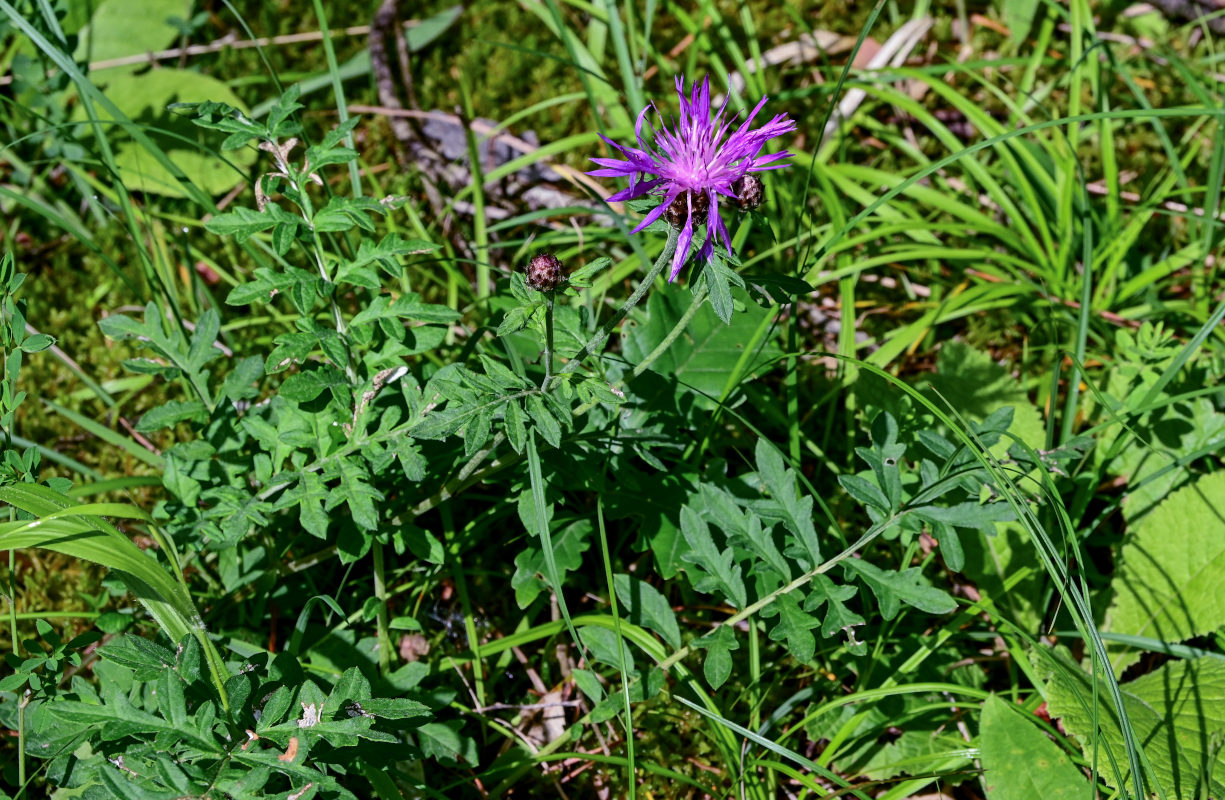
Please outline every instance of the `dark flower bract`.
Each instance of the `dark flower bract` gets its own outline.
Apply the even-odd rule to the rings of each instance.
[[[602,168],[588,173],[593,176],[630,178],[631,186],[608,197],[609,203],[653,195],[662,200],[633,230],[637,233],[663,215],[680,231],[668,280],[675,280],[693,244],[695,224],[705,225],[706,237],[698,252],[699,257],[709,259],[719,239],[731,253],[730,237],[718,210],[720,196],[739,202],[733,186],[748,174],[788,166],[778,162],[792,154],[788,152],[761,155],[767,141],[796,129],[793,120],[781,113],[756,130],[748,129],[768,98],[763,97],[737,128],[731,130],[736,118],[725,119],[727,98],[712,118],[708,78],[692,85],[688,98],[684,93],[682,77],[676,78],[676,88],[680,101],[680,115],[669,130],[653,103],[641,110],[634,128],[639,148],[622,146],[602,136],[605,142],[626,159],[592,158]],[[659,122],[658,130],[646,119],[652,110]],[[649,133],[644,141],[644,125]]]

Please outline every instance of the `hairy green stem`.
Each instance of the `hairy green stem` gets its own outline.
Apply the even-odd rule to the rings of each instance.
[[[642,299],[666,266],[671,261],[677,245],[678,231],[670,228],[664,249],[650,270],[622,306],[600,329],[560,371],[559,375],[571,372],[578,368],[584,359],[602,345],[612,331]]]
[[[545,321],[546,342],[543,356],[545,371],[545,376],[541,386],[541,391],[547,391],[553,372],[554,330],[554,310],[555,294],[551,290],[547,295]]]
[[[631,378],[637,378],[667,351],[669,350],[676,340],[688,327],[693,318],[702,306],[709,292],[704,285],[695,295],[691,304],[669,332],[643,360],[635,366],[631,373]]]
[[[299,181],[285,156],[289,148],[282,149],[276,142],[270,142],[268,150],[272,153],[282,174],[292,185],[296,194],[299,211],[311,234],[311,248],[317,271],[325,283],[333,283],[327,268],[324,248],[313,221],[313,205],[310,200],[307,186],[308,180]],[[341,310],[333,293],[329,298],[335,329],[340,336],[348,354],[348,344],[345,336],[347,329]],[[350,358],[343,368],[350,383],[356,383],[357,377]]]
[[[378,603],[376,614],[378,645],[378,659],[380,674],[385,677],[390,671],[391,642],[389,633],[386,582],[383,543],[375,541],[372,546],[374,592]]]

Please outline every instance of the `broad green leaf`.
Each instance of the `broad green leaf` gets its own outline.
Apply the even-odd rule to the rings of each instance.
[[[1124,538],[1121,559],[1111,584],[1115,597],[1106,617],[1106,631],[1138,635],[1173,642],[1211,633],[1225,624],[1225,596],[1220,589],[1225,580],[1225,472],[1217,471],[1169,495],[1157,508],[1134,524]],[[1115,645],[1113,663],[1119,671],[1139,657],[1138,653]]]
[[[1116,427],[1102,437],[1096,450],[1104,456],[1112,447],[1116,436],[1127,436],[1128,442],[1114,460],[1104,465],[1109,472],[1127,478],[1128,491],[1123,503],[1123,515],[1130,525],[1155,509],[1158,504],[1194,476],[1187,464],[1179,465],[1178,460],[1198,451],[1219,449],[1225,441],[1225,415],[1217,411],[1210,398],[1197,398],[1184,403],[1175,403],[1143,417],[1130,427],[1146,440],[1136,441],[1128,431]]]
[[[227,305],[247,305],[258,302],[270,303],[277,294],[291,292],[297,284],[307,284],[312,293],[321,280],[318,275],[295,267],[275,270],[259,266],[254,271],[252,280],[238,285],[228,293],[225,301]],[[233,233],[239,241],[270,226],[269,215],[239,208],[236,218],[226,220],[216,217],[205,226],[211,231],[221,234]],[[308,334],[297,333],[288,335],[300,337]],[[277,338],[278,343],[286,333]]]
[[[216,134],[193,125],[186,116],[169,111],[168,106],[177,103],[217,100],[242,109],[243,103],[224,82],[194,70],[163,68],[137,75],[116,73],[105,88],[105,94],[125,116],[153,128],[149,131],[174,164],[200,189],[213,196],[227,192],[246,179],[248,170],[257,160],[257,152],[250,148],[225,152],[224,158],[215,154],[217,147]],[[130,140],[116,127],[115,161],[126,188],[178,198],[192,196],[161,162],[153,157],[142,144]],[[130,0],[108,0],[107,5],[126,6]],[[77,112],[76,120],[84,119],[84,112]],[[106,120],[105,110],[98,109]]]
[[[650,367],[652,371],[714,397],[719,397],[762,319],[772,312],[749,303],[745,311],[735,316],[730,325],[725,325],[708,305],[697,312],[688,327]],[[648,299],[646,320],[627,325],[628,334],[624,341],[624,355],[631,364],[643,361],[669,333],[680,319],[692,299],[687,292],[653,292]],[[750,356],[748,375],[753,369],[769,366],[779,351],[771,339],[760,352]],[[698,397],[697,402],[703,408],[713,407],[713,401]]]
[[[1000,6],[1005,26],[1009,29],[1011,43],[1015,46],[1021,45],[1026,39],[1034,22],[1041,4],[1040,0],[1009,0]]]
[[[427,718],[433,716],[429,708],[420,702],[404,698],[371,698],[360,701],[362,710],[379,718],[388,719],[406,719]]]
[[[104,61],[162,50],[173,44],[179,36],[178,30],[168,21],[173,17],[189,19],[192,5],[191,0],[104,0],[95,6],[89,22],[81,31],[74,58],[78,61]],[[91,71],[91,77],[99,77],[105,80],[108,75],[121,74],[125,68],[117,67],[111,70]]]
[[[537,543],[521,552],[515,559],[516,570],[511,579],[511,586],[515,593],[515,599],[520,608],[526,608],[548,584],[546,580],[546,560],[541,546]],[[591,523],[586,520],[579,520],[552,534],[553,553],[560,580],[568,572],[576,570],[582,566],[582,555],[590,546]]]
[[[634,624],[649,628],[659,633],[672,648],[677,649],[681,646],[681,636],[674,612],[664,596],[654,587],[644,581],[619,573],[614,578],[615,593],[620,602],[626,606],[629,619]]]
[[[351,458],[342,460],[340,464],[341,484],[330,493],[327,506],[330,510],[343,502],[347,504],[354,522],[361,528],[368,531],[378,530],[379,519],[375,502],[383,500],[383,494],[369,483],[370,476],[364,467],[356,460]]]
[[[993,536],[977,532],[962,539],[966,559],[960,571],[972,581],[983,595],[988,597],[1007,619],[1023,630],[1037,630],[1042,620],[1041,606],[1043,595],[1044,572],[1036,563],[1028,532],[1019,523],[1001,523]],[[1029,574],[1015,582],[1011,589],[1006,590],[1005,585],[1015,577],[1020,570],[1027,570]]]
[[[1169,798],[1225,797],[1225,738],[1225,660],[1206,656],[1192,661],[1171,661],[1155,671],[1120,686],[1125,711],[1158,780]],[[1118,789],[1132,784],[1118,712],[1103,681],[1099,677],[1097,690],[1099,731],[1094,731],[1093,687],[1090,676],[1064,657],[1045,688],[1050,717],[1060,719],[1065,729],[1078,738],[1087,758],[1093,758],[1095,743],[1097,748],[1096,761],[1103,780]],[[1157,792],[1146,774],[1142,781],[1151,797]]]
[[[461,763],[470,765],[478,763],[478,755],[475,740],[461,733],[462,721],[453,720],[444,722],[432,722],[421,726],[415,731],[421,751],[427,757],[433,757],[444,763],[450,764]]]
[[[421,302],[418,294],[406,293],[393,300],[390,295],[378,295],[360,312],[351,321],[351,325],[365,324],[381,319],[398,319],[417,321],[448,323],[460,318],[458,312],[446,306]]]
[[[979,744],[988,800],[1081,800],[1092,795],[1087,778],[1072,762],[1067,753],[1048,738],[1034,723],[1026,722],[1022,714],[1009,709],[1009,704],[993,694],[986,700],[982,711]]]
[[[438,249],[438,245],[422,240],[406,240],[396,234],[389,234],[377,243],[365,238],[361,243],[358,252],[353,259],[342,263],[337,273],[336,283],[349,283],[376,289],[382,284],[374,268],[380,269],[392,277],[399,277],[401,273],[400,259],[404,256],[423,253]]]
[[[223,755],[222,749],[212,737],[203,735],[188,725],[177,725],[164,718],[134,707],[123,693],[115,693],[112,701],[103,705],[95,705],[73,701],[63,701],[50,704],[49,709],[52,716],[62,719],[71,724],[85,724],[96,726],[102,739],[111,741],[138,734],[168,734],[182,737],[192,742],[195,746],[216,757]]]
[[[579,637],[593,659],[606,665],[619,670],[623,667],[628,675],[634,672],[634,662],[633,653],[626,642],[612,630],[600,626],[591,625],[578,628]]]
[[[175,665],[175,655],[170,650],[144,638],[129,634],[118,638],[100,648],[98,653],[107,659],[133,670],[136,679],[142,681],[152,680]]]
[[[937,372],[928,378],[929,384],[957,411],[973,421],[980,421],[1001,408],[1012,407],[1015,413],[1008,431],[1030,446],[1039,449],[1045,447],[1045,426],[1040,412],[1030,401],[1023,385],[1005,368],[995,363],[991,356],[961,342],[951,341],[943,344],[937,359]],[[1003,456],[1011,442],[1005,439],[991,449],[998,456]]]

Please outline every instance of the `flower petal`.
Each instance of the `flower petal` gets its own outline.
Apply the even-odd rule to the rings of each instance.
[[[679,233],[678,239],[669,277],[669,282],[674,282],[679,274],[690,249],[693,236],[692,210],[687,218],[684,226]]]

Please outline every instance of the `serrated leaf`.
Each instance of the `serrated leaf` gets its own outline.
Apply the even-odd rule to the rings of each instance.
[[[383,499],[383,494],[368,483],[369,474],[359,462],[351,458],[342,460],[340,466],[341,485],[333,490],[329,499],[329,508],[338,504],[336,498],[342,498],[350,510],[353,520],[359,527],[368,531],[376,531],[379,526],[379,517],[374,503]]]
[[[529,319],[529,310],[523,307],[514,307],[508,311],[498,327],[496,333],[497,337],[503,337],[520,331],[527,327]]]
[[[342,232],[358,227],[371,233],[375,230],[374,224],[369,217],[370,213],[386,214],[386,209],[373,198],[365,197],[347,197],[338,195],[331,198],[327,205],[317,211],[312,219],[312,225],[318,232]]]
[[[694,581],[694,588],[707,594],[717,590],[738,609],[747,606],[747,595],[740,566],[734,563],[733,551],[730,547],[721,551],[715,543],[706,522],[687,504],[681,510],[681,530],[689,549],[680,559],[697,567],[698,580]]]
[[[730,626],[720,625],[715,630],[692,642],[691,647],[706,650],[706,656],[703,665],[704,676],[712,689],[717,689],[723,685],[730,676],[732,668],[732,659],[729,651],[740,649],[735,637],[734,632]]]
[[[1225,739],[1225,661],[1211,656],[1189,661],[1173,661],[1148,674],[1119,686],[1125,711],[1135,734],[1168,798],[1225,797]],[[1057,656],[1059,662],[1045,690],[1050,717],[1060,719],[1065,729],[1080,740],[1087,759],[1094,759],[1102,779],[1117,789],[1132,785],[1118,711],[1103,680],[1098,679],[1095,710],[1093,679],[1068,658]],[[1142,781],[1150,798],[1157,793],[1145,774]]]
[[[561,427],[557,420],[548,410],[539,395],[530,395],[526,401],[526,409],[528,414],[534,422],[536,428],[547,442],[555,447],[560,446],[562,434]]]
[[[258,396],[259,392],[258,387],[251,385],[258,382],[264,375],[264,368],[262,359],[257,356],[250,356],[236,362],[224,381],[222,391],[225,397],[233,401],[252,398]]]
[[[821,560],[819,540],[813,524],[813,499],[808,496],[799,497],[796,487],[797,478],[793,470],[788,469],[776,447],[762,438],[758,438],[755,450],[755,457],[758,473],[780,509],[784,525],[795,536],[809,556],[812,565],[820,564]]]
[[[1213,632],[1225,624],[1225,598],[1219,589],[1225,580],[1225,471],[1208,474],[1168,496],[1160,505],[1130,528],[1123,542],[1121,561],[1111,583],[1114,599],[1106,617],[1105,630],[1175,642]],[[1138,653],[1118,645],[1110,645],[1116,671],[1137,659]]]
[[[583,626],[578,629],[579,638],[594,660],[619,670],[624,665],[625,673],[630,674],[634,672],[634,661],[633,654],[627,643],[612,630],[599,626]]]
[[[207,417],[207,410],[203,403],[196,401],[170,401],[145,413],[137,423],[136,430],[141,433],[146,433],[163,429],[188,420],[203,422]]]
[[[437,758],[441,762],[450,764],[461,763],[469,765],[476,765],[478,755],[475,741],[459,732],[462,725],[461,721],[429,722],[415,731],[421,751],[427,757]]]
[[[267,213],[244,207],[238,207],[235,211],[216,215],[203,224],[205,229],[217,235],[228,236],[233,236],[237,242],[242,243],[255,234],[271,228],[277,223],[277,218],[271,213]]]
[[[377,288],[381,283],[371,267],[376,267],[393,277],[399,277],[401,272],[400,259],[404,256],[429,252],[438,249],[439,246],[423,240],[405,240],[397,234],[389,234],[376,244],[367,238],[363,240],[356,255],[352,260],[342,263],[337,273],[336,282],[365,286],[371,288]]]
[[[840,563],[849,574],[856,574],[870,587],[880,603],[881,614],[885,620],[890,620],[897,616],[902,602],[931,614],[946,614],[956,609],[956,603],[951,596],[927,583],[917,566],[898,571],[886,571],[862,559],[851,558]]]
[[[769,607],[769,612],[777,612],[779,618],[778,623],[770,632],[770,639],[774,641],[785,642],[791,655],[801,663],[808,663],[814,657],[816,642],[811,630],[818,627],[819,623],[817,619],[801,610],[798,599],[794,593],[788,593],[779,596]]]
[[[361,702],[362,710],[379,718],[396,720],[426,718],[433,716],[429,708],[420,702],[404,698],[369,698]]]
[[[526,438],[526,416],[519,404],[519,400],[511,400],[504,406],[504,416],[505,432],[508,442],[517,453],[522,453]]]
[[[848,494],[858,502],[888,514],[890,505],[888,499],[878,486],[863,476],[850,474],[842,474],[837,476],[838,482]]]
[[[334,367],[324,365],[319,368],[301,372],[287,378],[282,384],[278,395],[296,403],[307,403],[314,400],[324,391],[333,387],[348,387],[348,381],[342,372]]]
[[[369,305],[353,318],[351,325],[367,324],[380,319],[389,319],[433,323],[449,323],[459,319],[461,315],[456,311],[444,305],[421,302],[419,295],[410,292],[401,295],[392,300],[390,295],[380,295],[373,299]]]

